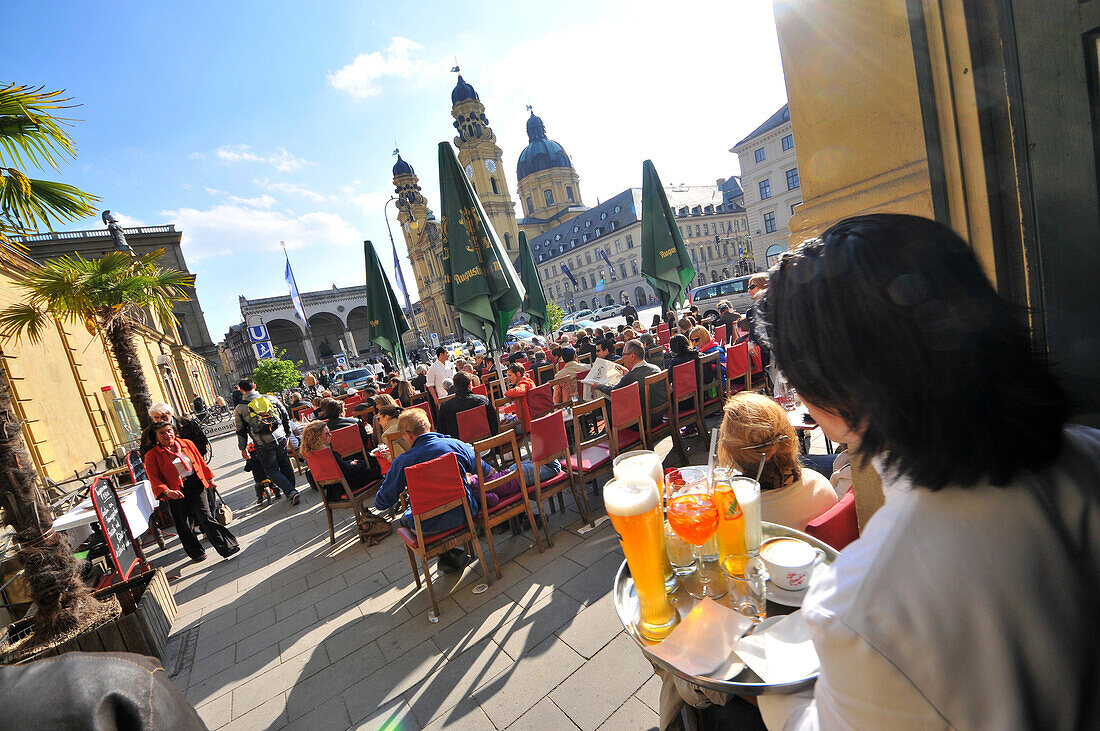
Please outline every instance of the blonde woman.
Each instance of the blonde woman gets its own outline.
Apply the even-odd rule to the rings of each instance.
[[[346,460],[334,451],[332,453],[346,481],[353,492],[357,492],[372,482],[381,478],[381,470],[377,462],[370,457],[366,460]],[[301,450],[304,458],[315,452],[331,447],[331,431],[325,421],[315,421],[308,424],[303,431]],[[329,485],[325,487],[327,500],[340,500],[345,499],[340,485]]]
[[[719,436],[718,461],[721,466],[734,468],[749,476],[756,476],[763,458],[764,464],[760,478],[762,516],[764,520],[804,531],[807,523],[837,503],[837,495],[827,477],[800,465],[798,455],[798,439],[785,410],[770,398],[754,393],[738,393],[726,402]]]

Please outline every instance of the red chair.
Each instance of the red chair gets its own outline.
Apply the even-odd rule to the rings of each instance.
[[[572,408],[574,439],[574,446],[569,461],[579,486],[583,489],[589,482],[594,482],[598,475],[612,468],[610,436],[600,428],[606,424],[606,399],[598,398],[578,405]]]
[[[702,406],[704,420],[709,416],[715,413],[721,413],[724,407],[724,394],[725,388],[721,378],[721,365],[719,361],[719,352],[714,352],[698,358],[697,380],[699,385],[699,395]],[[712,379],[708,384],[705,377],[708,373],[712,375]]]
[[[432,409],[428,402],[425,400],[411,405],[408,409],[420,409],[427,415],[430,427],[434,432],[434,419]]]
[[[304,408],[299,413],[299,421],[304,422],[312,421],[314,416],[315,408]]]
[[[457,424],[460,440],[472,444],[491,435],[486,408],[482,406],[477,406],[461,411],[456,414]]]
[[[850,488],[839,502],[824,513],[808,523],[805,532],[839,551],[859,537],[859,529],[855,501],[854,489]]]
[[[747,340],[726,348],[726,398],[743,390],[760,391],[766,388],[766,383],[762,367],[759,360],[758,349],[755,355],[755,363],[749,356],[749,344]]]
[[[714,331],[714,341],[720,345],[718,346],[724,346],[727,339],[726,325],[723,324],[716,327]]]
[[[346,397],[343,401],[346,414],[350,414],[355,406],[363,402],[363,398],[359,393]]]
[[[691,362],[674,365],[673,369],[671,403],[672,401],[673,419],[679,429],[685,426],[684,420],[694,420],[697,426],[700,437],[705,438],[706,430],[702,411],[699,407],[699,398],[698,394],[696,364]]]
[[[576,504],[586,522],[595,527],[589,508],[586,492],[578,487],[569,453],[569,445],[565,427],[564,416],[562,410],[557,410],[544,417],[532,420],[531,431],[531,452],[535,475],[533,490],[543,518],[543,526],[549,546],[553,546],[547,513],[544,508],[543,498],[547,499],[545,505],[549,505],[555,494],[559,496],[559,507],[565,509],[560,493],[567,487],[571,490]],[[541,480],[539,473],[541,467],[554,460],[560,460],[563,468],[561,472],[545,482]]]
[[[672,437],[674,445],[678,453],[681,464],[688,465],[688,458],[680,431],[672,420],[672,409],[669,397],[669,371],[663,370],[655,374],[645,377],[643,393],[645,397],[644,411],[646,415],[647,443],[655,446],[667,433]],[[657,394],[664,394],[663,404]]]
[[[484,385],[479,385],[471,388],[471,393],[483,396],[488,398],[488,388]]]
[[[424,568],[424,575],[434,614],[438,617],[439,609],[433,590],[428,560],[453,548],[473,544],[483,576],[490,581],[476,534],[476,528],[467,497],[464,480],[454,453],[448,453],[423,463],[406,467],[405,474],[414,525],[413,530],[401,525],[397,532],[405,543],[418,590],[421,585],[420,572],[416,560],[418,556]],[[466,525],[425,536],[421,520],[440,515],[459,506],[464,510]]]
[[[552,394],[553,390],[551,385],[548,383],[530,390],[526,393],[527,405],[531,419],[542,417],[554,410],[555,406]]]
[[[370,512],[366,504],[367,499],[382,482],[376,481],[354,492],[350,488],[329,448],[305,454],[305,460],[321,494],[326,513],[330,535],[330,542],[335,545],[333,510],[340,508],[350,508],[355,512],[357,529],[360,524],[362,516]],[[325,486],[339,484],[342,488],[342,500],[328,500]],[[365,538],[360,532],[359,536],[360,542],[365,542]]]
[[[669,345],[671,337],[671,332],[669,326],[666,324],[662,324],[658,326],[657,336],[658,342],[663,348]]]
[[[348,459],[356,457],[366,459],[367,449],[362,440],[362,434],[358,425],[343,427],[330,432],[332,449],[343,458]]]
[[[473,444],[473,448],[477,457],[476,464],[479,486],[479,497],[481,505],[478,520],[481,524],[484,537],[488,543],[496,577],[502,578],[500,563],[495,550],[495,543],[492,531],[493,527],[525,513],[530,521],[540,553],[544,551],[530,503],[530,489],[521,470],[515,469],[490,480],[484,470],[483,455],[505,449],[510,452],[513,464],[518,465],[520,461],[519,449],[514,432],[507,429],[505,432]],[[490,510],[487,504],[486,493],[491,492],[514,479],[519,479],[521,490],[504,498]]]
[[[646,448],[639,384],[635,382],[623,387],[613,388],[610,393],[610,417],[609,424],[613,424],[615,428],[610,428],[612,454],[617,456],[639,442],[641,450]]]

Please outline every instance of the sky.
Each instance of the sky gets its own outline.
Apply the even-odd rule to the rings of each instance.
[[[559,0],[555,3],[279,1],[157,3],[44,1],[6,6],[0,34],[0,82],[64,89],[79,107],[68,111],[79,156],[60,171],[41,175],[95,193],[125,226],[175,224],[215,343],[240,319],[238,295],[251,299],[285,294],[283,241],[302,292],[364,283],[363,240],[372,240],[392,276],[392,258],[383,210],[389,215],[410,289],[415,286],[390,197],[395,144],[416,171],[430,207],[438,211],[437,144],[455,137],[449,105],[456,61],[481,98],[503,154],[509,188],[514,197],[516,161],[525,144],[528,103],[572,159],[587,206],[641,184],[641,161],[652,158],[664,184],[711,184],[740,171],[731,147],[787,101],[770,0],[657,3]],[[103,227],[97,217],[60,227],[71,230]]]

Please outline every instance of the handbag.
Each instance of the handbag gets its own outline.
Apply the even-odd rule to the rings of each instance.
[[[364,512],[357,518],[357,527],[360,540],[366,543],[368,547],[376,545],[392,533],[392,526],[388,521],[381,517],[368,512]]]
[[[217,505],[214,512],[215,519],[221,526],[227,526],[231,524],[234,518],[233,511],[224,501],[215,488],[214,493]]]

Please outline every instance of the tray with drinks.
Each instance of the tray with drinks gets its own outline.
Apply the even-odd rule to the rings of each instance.
[[[817,676],[816,672],[783,683],[767,683],[749,667],[736,664],[730,666],[743,668],[731,678],[723,677],[722,667],[708,675],[695,675],[685,672],[647,650],[656,643],[639,632],[640,608],[637,589],[628,564],[624,560],[616,576],[614,590],[614,605],[619,618],[629,634],[653,663],[679,678],[699,686],[723,693],[739,695],[784,694],[794,693],[812,686]],[[837,552],[826,544],[802,532],[776,524],[761,521],[762,547],[774,546],[773,551],[792,549],[813,550],[816,555],[810,564],[822,562],[830,565],[837,557]],[[774,577],[765,584],[766,614],[768,619],[793,612],[806,592],[805,588],[798,590],[799,581],[808,586],[809,569],[801,576]],[[702,591],[692,590],[689,582],[681,581],[674,592],[668,595],[668,600],[676,614],[676,621],[686,617],[699,604]],[[725,607],[731,607],[730,596],[715,592],[704,594]],[[786,583],[787,587],[778,586],[773,582],[778,579]],[[776,541],[783,538],[797,539],[785,542]],[[792,546],[777,545],[791,542]]]

